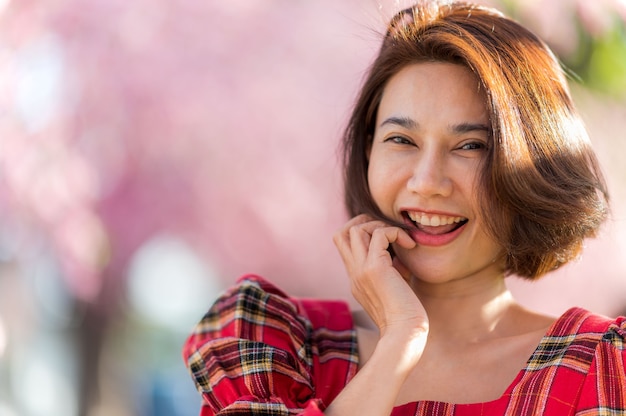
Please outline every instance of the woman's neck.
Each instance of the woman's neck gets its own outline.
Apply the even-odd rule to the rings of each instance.
[[[503,275],[472,278],[435,284],[421,281],[415,279],[411,283],[413,289],[423,304],[429,317],[430,335],[431,339],[435,340],[441,336],[450,341],[450,337],[454,337],[457,342],[466,343],[473,343],[502,336],[509,336],[512,329],[508,324],[524,311],[516,302],[506,286]]]

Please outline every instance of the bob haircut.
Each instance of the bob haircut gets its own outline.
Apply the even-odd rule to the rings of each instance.
[[[506,257],[505,272],[533,280],[579,256],[585,238],[595,236],[608,212],[608,192],[585,128],[573,105],[563,70],[550,49],[530,31],[493,9],[460,2],[424,1],[398,13],[390,22],[379,53],[367,73],[343,137],[345,196],[346,207],[351,216],[366,213],[401,227],[407,227],[385,218],[371,197],[367,180],[368,154],[375,128],[376,115],[383,91],[389,79],[409,64],[437,61],[463,65],[472,71],[485,91],[491,131],[488,152],[479,181],[481,207],[489,233],[502,247]]]

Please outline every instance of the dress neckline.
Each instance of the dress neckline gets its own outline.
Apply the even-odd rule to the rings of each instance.
[[[556,336],[562,336],[566,333],[571,333],[573,329],[589,312],[579,307],[572,307],[566,311],[553,322],[549,327],[526,362],[525,366],[520,370],[501,396],[491,401],[459,404],[427,400],[408,402],[394,407],[394,412],[401,412],[397,414],[403,414],[402,410],[413,407],[417,404],[424,403],[449,407],[452,406],[461,406],[469,408],[474,407],[483,407],[490,404],[497,403],[504,399],[508,399],[516,385],[518,385],[527,374],[535,361],[535,357],[540,354],[544,346],[550,343],[552,338]],[[355,338],[355,351],[358,351],[358,342]],[[352,330],[356,331],[354,325]]]

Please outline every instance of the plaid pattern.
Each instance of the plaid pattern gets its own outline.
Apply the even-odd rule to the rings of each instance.
[[[571,308],[558,319],[541,341],[525,367],[499,399],[485,403],[458,405],[433,402],[412,403],[395,408],[392,416],[422,415],[455,416],[496,415],[526,416],[543,415],[565,416],[572,415],[616,416],[626,414],[626,351],[624,343],[626,336],[626,317],[610,320],[579,308]]]
[[[358,360],[356,333],[353,328],[351,313],[346,302],[291,299],[271,284],[256,276],[251,275],[242,277],[236,286],[221,296],[203,318],[185,344],[183,351],[190,372],[203,399],[201,415],[273,415],[282,416],[295,414],[322,415],[321,411],[335,398],[356,372]]]
[[[218,415],[319,415],[356,373],[358,361],[356,336],[347,303],[292,299],[261,278],[253,275],[242,278],[236,286],[220,297],[198,325],[185,344],[183,353],[192,376],[203,398],[201,416]],[[458,405],[427,401],[411,403],[396,407],[392,412],[393,416],[556,415],[595,415],[626,416],[626,317],[610,320],[578,308],[572,308],[559,318],[544,337],[524,368],[502,396],[492,402]]]

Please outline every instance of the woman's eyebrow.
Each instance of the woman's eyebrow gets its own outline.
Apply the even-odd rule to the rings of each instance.
[[[460,123],[462,124],[453,125],[450,129],[454,132],[460,134],[477,131],[483,131],[489,133],[491,132],[491,127],[488,125],[480,123]]]
[[[384,120],[380,125],[380,127],[387,125],[396,125],[409,130],[417,130],[420,126],[418,122],[409,117],[397,116],[393,116]],[[489,125],[481,123],[474,123],[469,122],[465,123],[462,123],[450,126],[450,130],[455,133],[460,134],[477,131],[483,131],[489,133],[491,132],[491,128]]]
[[[399,126],[404,128],[408,130],[413,130],[419,128],[419,123],[412,119],[408,117],[397,117],[393,116],[384,120],[380,125],[380,127],[390,124]]]

